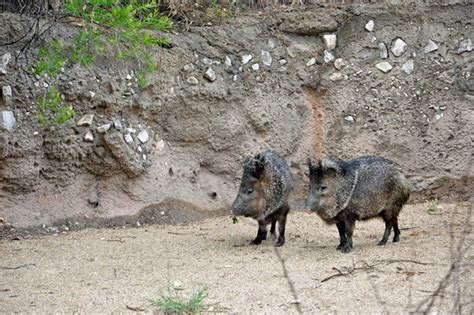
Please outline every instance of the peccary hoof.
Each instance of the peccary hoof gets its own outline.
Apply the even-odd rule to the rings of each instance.
[[[285,238],[283,237],[279,237],[275,243],[273,244],[277,247],[278,247],[282,246],[285,242]]]
[[[399,235],[395,235],[393,239],[393,242],[399,242],[400,238]]]
[[[250,245],[260,245],[262,241],[261,239],[256,239],[252,240],[249,244]]]
[[[341,243],[336,247],[336,250],[341,250],[344,245],[345,244]]]
[[[378,246],[382,246],[386,244],[387,240],[381,239],[383,240],[380,240],[377,244]]]
[[[349,253],[352,249],[352,247],[347,243],[343,245],[340,250],[341,250],[341,252],[345,253]]]

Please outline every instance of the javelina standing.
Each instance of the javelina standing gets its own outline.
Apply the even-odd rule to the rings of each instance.
[[[232,206],[231,211],[233,215],[241,215],[254,218],[258,221],[259,226],[257,236],[250,244],[257,245],[267,238],[267,225],[271,223],[270,235],[275,242],[275,246],[280,246],[284,244],[285,240],[285,228],[287,215],[290,209],[288,202],[288,196],[293,186],[293,180],[288,166],[284,160],[275,152],[268,150],[251,157],[247,157],[243,162],[243,173],[241,183],[238,194]],[[277,220],[279,234],[276,240],[275,228]]]
[[[340,237],[340,243],[337,249],[347,253],[352,249],[352,237],[356,220],[364,220],[380,216],[384,221],[386,225],[382,240],[377,245],[385,245],[393,226],[394,232],[393,242],[399,242],[400,231],[398,225],[398,215],[409,197],[410,193],[410,184],[403,175],[399,165],[392,161],[380,157],[366,156],[344,161],[332,157],[319,161],[308,160],[309,168],[310,190],[306,205],[306,210],[315,211],[326,223],[336,223]]]

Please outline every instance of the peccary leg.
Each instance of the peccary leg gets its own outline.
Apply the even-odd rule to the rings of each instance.
[[[267,226],[268,222],[265,220],[261,221],[259,221],[258,220],[259,226],[256,238],[252,241],[251,240],[250,245],[259,245],[264,240],[266,240],[267,232]]]
[[[276,235],[275,230],[277,219],[273,219],[271,223],[270,233],[271,237],[271,238],[274,242],[276,239]]]
[[[345,243],[341,248],[341,252],[345,253],[349,253],[353,247],[353,243],[352,238],[355,226],[355,221],[350,220],[346,220],[344,226],[345,224],[345,230],[347,238],[346,242]]]
[[[400,236],[400,231],[398,225],[398,219],[396,216],[395,219],[393,221],[394,235],[393,242],[399,242]]]
[[[280,247],[278,246],[282,246],[285,242],[285,231],[286,225],[287,215],[290,209],[288,205],[286,205],[282,207],[282,213],[278,219],[278,231],[279,233],[277,241],[275,242],[275,246]]]
[[[341,250],[344,245],[347,241],[345,230],[345,225],[344,221],[340,221],[342,222],[337,222],[336,225],[338,229],[340,238],[340,243],[337,247],[336,249],[339,250]]]
[[[385,219],[384,217],[385,225],[385,229],[382,240],[379,241],[377,245],[381,246],[386,244],[387,241],[392,229],[393,223],[393,221],[388,219]]]

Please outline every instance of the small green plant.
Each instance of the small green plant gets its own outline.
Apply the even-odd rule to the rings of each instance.
[[[38,102],[38,111],[36,115],[37,120],[41,125],[46,126],[53,124],[55,125],[59,125],[71,119],[75,114],[72,108],[67,107],[62,103],[61,96],[59,92],[55,86],[51,86],[44,96],[39,97]]]
[[[82,66],[86,66],[91,62],[95,61],[97,54],[102,54],[104,51],[104,44],[102,41],[101,34],[98,32],[91,29],[80,30],[79,34],[73,37],[71,45],[71,57],[72,61],[78,63]]]
[[[239,222],[238,218],[234,216],[233,218],[232,216],[232,222],[233,224],[237,224]]]
[[[224,8],[222,8],[218,5],[216,0],[212,0],[211,3],[211,4],[207,12],[208,16],[212,18],[214,18],[220,20],[230,19],[232,17],[231,16],[228,11]]]
[[[35,65],[34,66],[34,73],[37,75],[41,75],[45,73],[52,77],[56,76],[60,73],[61,69],[66,63],[67,59],[64,51],[63,44],[57,40],[53,40],[44,47],[39,50]]]
[[[430,213],[434,213],[438,211],[438,199],[434,198],[433,198],[428,201],[428,212]]]
[[[169,292],[166,294],[161,293],[159,298],[150,300],[150,302],[153,306],[157,306],[160,311],[165,314],[193,314],[202,312],[204,310],[205,306],[203,302],[207,295],[207,289],[203,288],[194,292],[188,299],[178,296],[178,294]]]

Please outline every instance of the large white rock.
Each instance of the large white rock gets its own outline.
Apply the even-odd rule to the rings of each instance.
[[[391,50],[394,55],[398,57],[400,56],[406,51],[407,45],[401,38],[397,38],[392,44],[392,46]]]
[[[464,52],[471,52],[473,48],[472,42],[470,38],[462,41],[461,40],[460,46],[458,50],[458,54],[460,54]]]
[[[383,42],[379,42],[381,43],[378,43],[379,55],[381,59],[387,59],[388,57],[388,51],[386,46]]]
[[[270,53],[270,52],[263,50],[261,52],[261,58],[262,62],[265,66],[270,67],[272,64],[272,57]]]
[[[242,56],[242,64],[246,64],[254,57],[250,54],[246,54]]]
[[[5,53],[2,57],[0,61],[0,74],[6,74],[6,68],[8,64],[9,63],[11,58],[11,54],[9,53]]]
[[[334,57],[333,53],[327,50],[324,50],[324,61],[327,63],[334,61],[335,57]]]
[[[90,126],[92,123],[94,118],[94,114],[87,114],[83,116],[82,116],[76,124],[78,125],[76,126]]]
[[[310,59],[306,64],[307,67],[313,66],[316,62],[316,57],[315,59],[314,57]]]
[[[213,82],[215,81],[217,77],[213,69],[209,67],[206,71],[204,75],[204,79],[205,77],[208,81]]]
[[[393,69],[393,68],[389,62],[384,61],[376,64],[376,68],[385,73],[387,73]]]
[[[411,59],[410,59],[403,64],[401,68],[406,74],[411,74],[414,70],[414,61]]]
[[[365,28],[368,32],[372,32],[374,29],[374,21],[372,20],[370,20],[366,23]]]
[[[437,50],[439,46],[433,41],[431,39],[427,42],[429,43],[424,47],[424,53],[429,53]]]
[[[323,40],[328,50],[332,50],[336,48],[337,41],[337,37],[336,34],[326,34],[324,35],[323,36]]]
[[[13,112],[11,111],[0,111],[0,126],[8,131],[11,131],[14,127],[16,123],[16,120]]]
[[[145,143],[149,140],[149,136],[147,131],[144,129],[145,130],[141,130],[139,134],[137,136],[138,140],[143,143]]]

